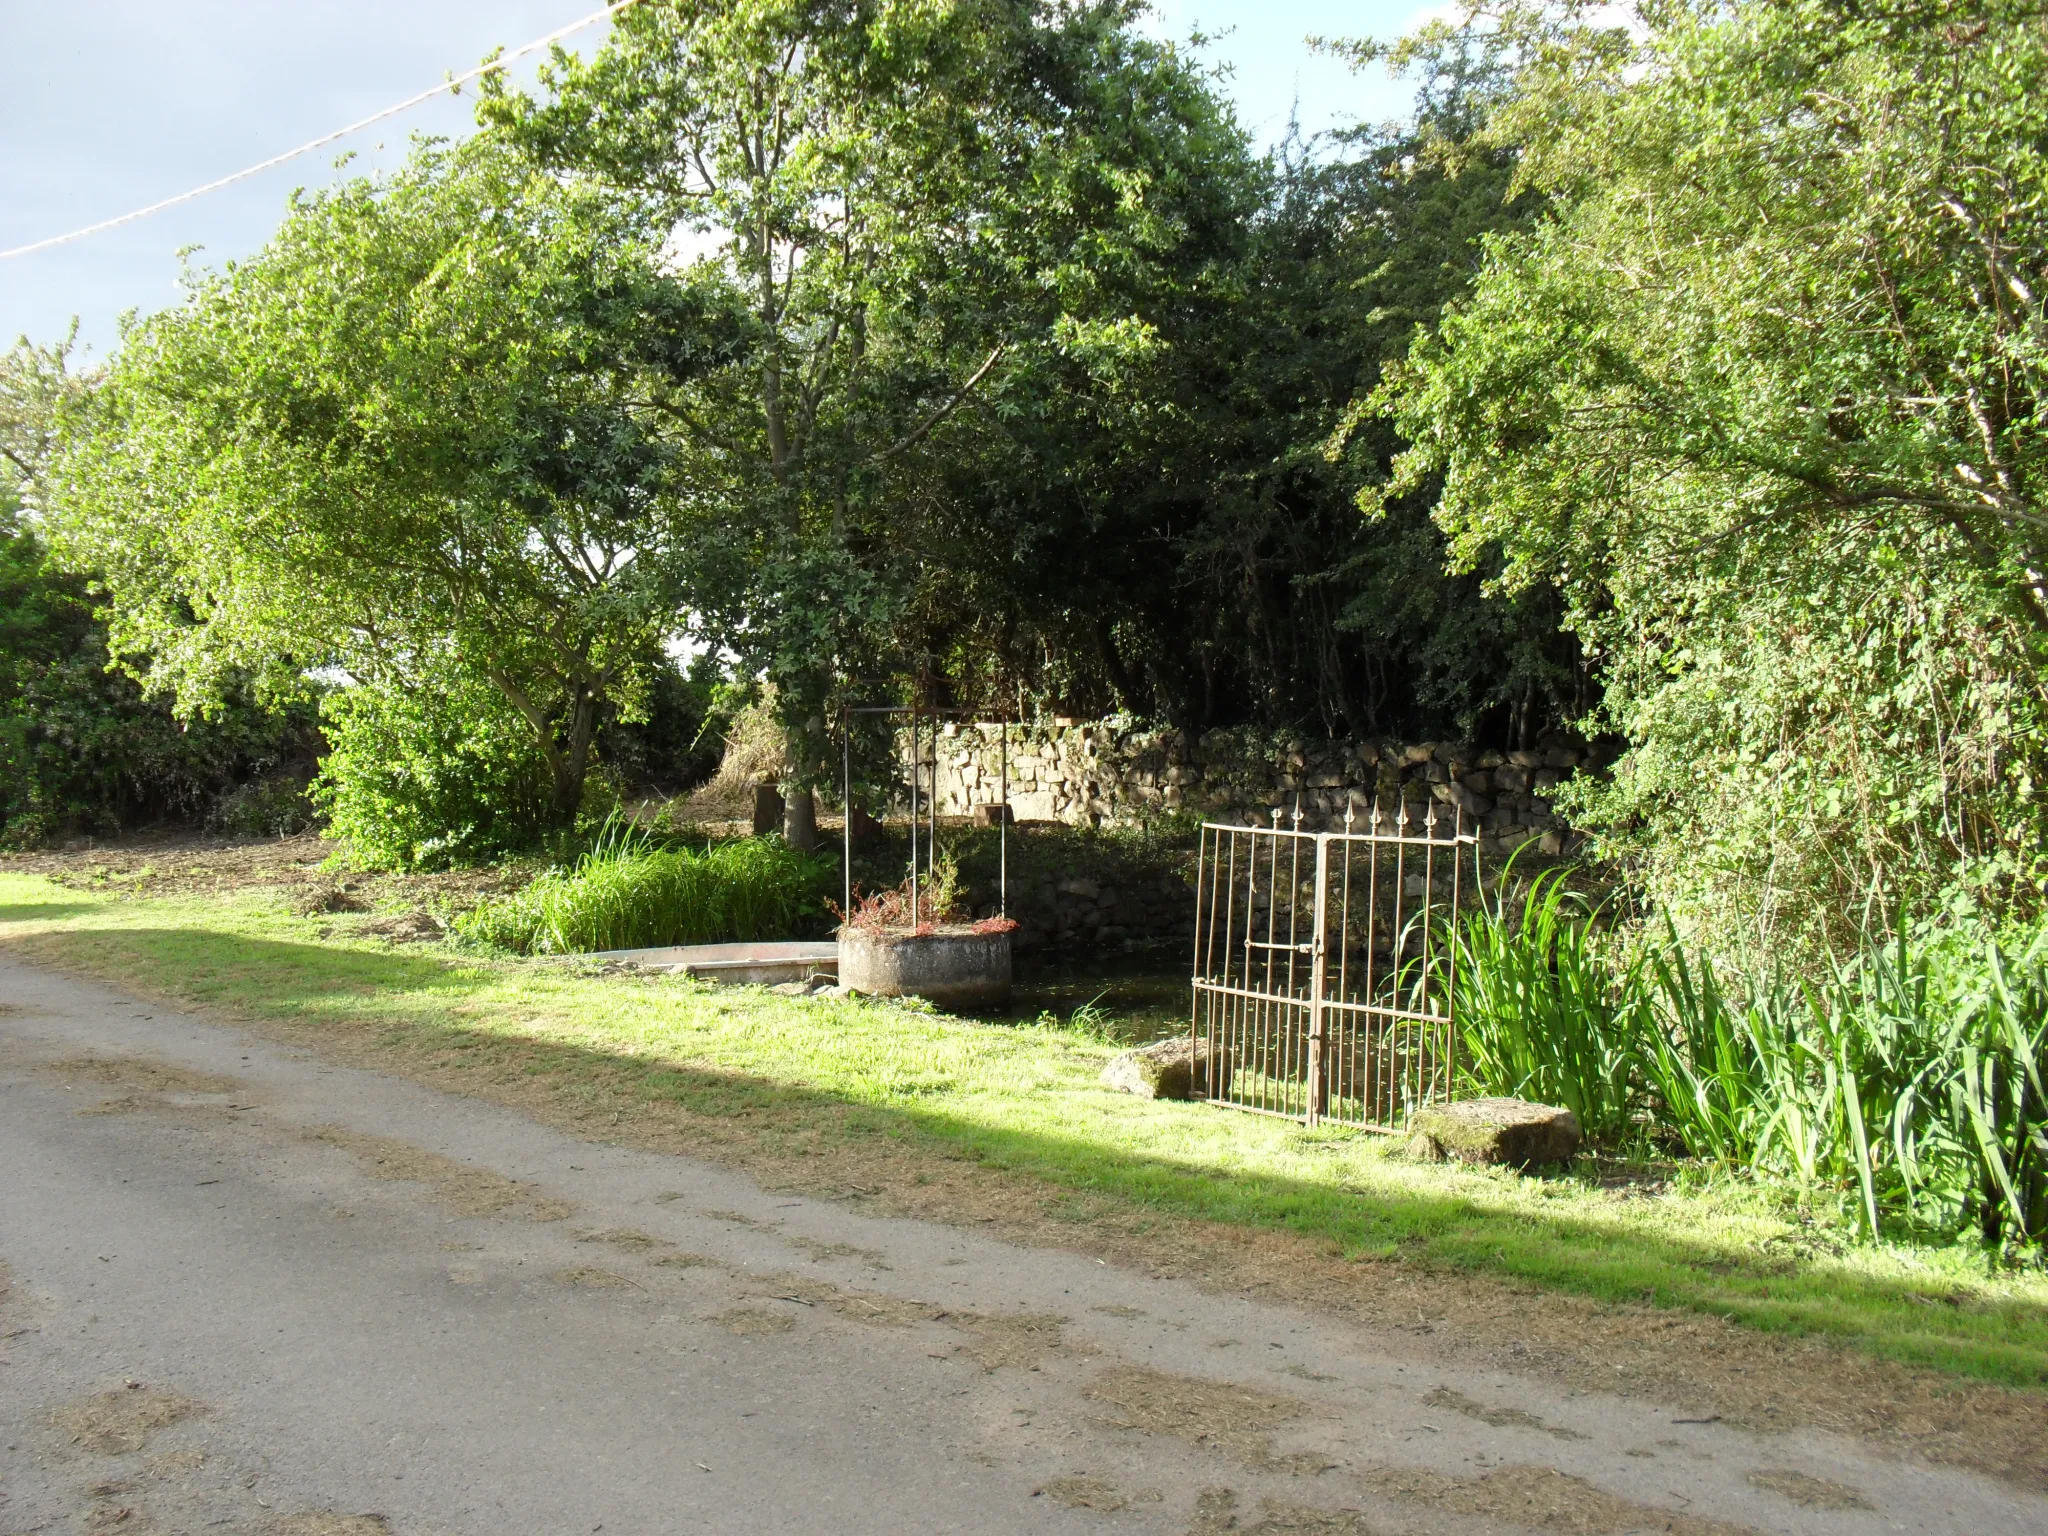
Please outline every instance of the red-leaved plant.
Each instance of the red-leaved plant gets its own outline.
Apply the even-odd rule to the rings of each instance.
[[[840,919],[842,927],[873,935],[908,933],[921,936],[929,935],[941,924],[965,922],[968,914],[960,907],[957,863],[942,852],[929,875],[917,881],[914,895],[910,878],[894,887],[866,894],[855,888],[855,899],[850,913],[831,902],[830,908]],[[1005,916],[995,916],[972,923],[972,932],[985,936],[1013,932],[1019,924]]]

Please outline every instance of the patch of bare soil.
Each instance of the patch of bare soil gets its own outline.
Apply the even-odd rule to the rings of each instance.
[[[227,838],[166,826],[106,840],[76,839],[61,848],[0,854],[0,871],[41,875],[69,889],[137,895],[213,895],[250,889],[275,891],[301,916],[360,913],[388,907],[469,907],[484,897],[523,886],[528,872],[515,868],[464,870],[427,874],[338,871],[324,867],[342,848],[313,832],[286,838]]]
[[[49,1063],[45,1070],[75,1083],[103,1086],[125,1094],[150,1095],[232,1096],[246,1091],[247,1084],[237,1078],[194,1071],[145,1058],[88,1055]]]
[[[1571,1429],[1552,1425],[1538,1417],[1520,1409],[1482,1404],[1448,1387],[1439,1387],[1424,1396],[1423,1403],[1440,1407],[1495,1427],[1521,1427],[1533,1429],[1562,1440],[1585,1440],[1587,1436]]]
[[[735,1278],[749,1297],[825,1309],[847,1320],[876,1327],[899,1328],[927,1322],[940,1324],[963,1336],[955,1351],[991,1373],[1005,1367],[1032,1371],[1066,1347],[1063,1331],[1067,1318],[1046,1314],[989,1314],[943,1307],[930,1302],[879,1292],[845,1289],[806,1276],[774,1273],[735,1272]]]
[[[663,1254],[651,1260],[654,1265],[675,1268],[684,1268],[714,1265],[715,1261],[693,1252],[678,1249]]]
[[[794,1324],[792,1315],[786,1310],[772,1310],[766,1306],[743,1305],[718,1314],[709,1320],[742,1337],[761,1337],[790,1331]]]
[[[1223,1536],[1227,1533],[1237,1533],[1241,1536],[1379,1536],[1362,1511],[1348,1509],[1322,1510],[1269,1499],[1261,1501],[1260,1518],[1249,1525],[1237,1515],[1238,1497],[1230,1488],[1207,1488],[1200,1491],[1187,1536]]]
[[[1106,1513],[1128,1510],[1138,1504],[1154,1504],[1162,1502],[1164,1497],[1160,1490],[1150,1488],[1127,1492],[1107,1479],[1086,1475],[1056,1479],[1048,1482],[1033,1495],[1043,1495],[1068,1508],[1085,1509]]]
[[[934,1319],[967,1336],[958,1350],[990,1373],[1005,1367],[1032,1370],[1064,1345],[1062,1329],[1067,1319],[1047,1314],[988,1315],[970,1312],[947,1311],[938,1313]]]
[[[1793,1469],[1764,1469],[1748,1474],[1750,1485],[1776,1493],[1804,1508],[1839,1510],[1870,1510],[1875,1508],[1858,1490],[1809,1475]]]
[[[370,1135],[331,1125],[303,1131],[304,1140],[335,1146],[357,1158],[371,1178],[423,1184],[437,1201],[459,1217],[511,1216],[539,1223],[566,1219],[576,1207],[543,1193],[535,1186],[508,1178],[492,1170],[463,1163],[398,1139]]]
[[[139,1451],[156,1432],[207,1411],[204,1405],[176,1394],[146,1389],[134,1382],[126,1387],[81,1398],[56,1409],[50,1416],[52,1425],[68,1434],[71,1443],[94,1454],[114,1456]]]
[[[168,1479],[187,1478],[204,1466],[208,1458],[206,1451],[196,1448],[184,1448],[158,1454],[147,1458],[143,1465],[144,1472],[153,1477]]]
[[[1607,1536],[1623,1532],[1660,1531],[1672,1536],[1751,1536],[1751,1528],[1636,1503],[1609,1493],[1584,1480],[1549,1467],[1518,1465],[1499,1468],[1475,1477],[1412,1468],[1378,1467],[1364,1471],[1365,1486],[1376,1496],[1423,1506],[1442,1513],[1471,1516],[1565,1536]]]
[[[613,1271],[591,1266],[580,1266],[562,1270],[556,1277],[560,1283],[574,1288],[595,1289],[641,1289],[638,1283]]]
[[[1085,1389],[1085,1397],[1105,1408],[1104,1421],[1115,1427],[1173,1436],[1228,1455],[1254,1469],[1314,1474],[1330,1464],[1320,1456],[1282,1455],[1275,1450],[1274,1432],[1311,1414],[1309,1405],[1297,1399],[1204,1379],[1133,1366],[1120,1366],[1100,1373]]]

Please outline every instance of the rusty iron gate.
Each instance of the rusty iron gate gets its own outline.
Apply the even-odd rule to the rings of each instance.
[[[1478,883],[1478,837],[1452,809],[1403,805],[1388,813],[1375,808],[1361,821],[1348,811],[1341,831],[1311,832],[1283,826],[1277,810],[1271,827],[1204,824],[1198,861],[1193,993],[1193,1039],[1209,1051],[1208,1097],[1217,1104],[1303,1120],[1395,1131],[1414,1105],[1450,1097],[1455,1073],[1456,950],[1448,942],[1466,886]]]

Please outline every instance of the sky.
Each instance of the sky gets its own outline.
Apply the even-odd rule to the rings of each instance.
[[[493,47],[515,48],[599,9],[599,0],[74,0],[0,0],[0,56],[8,61],[8,83],[0,93],[0,251],[66,232],[202,185],[385,108],[477,63]],[[350,174],[398,163],[415,132],[456,136],[468,130],[473,96],[441,97],[296,161],[133,224],[46,251],[0,262],[0,347],[23,334],[40,343],[60,339],[75,315],[88,356],[103,356],[117,344],[122,312],[151,312],[179,301],[180,249],[198,247],[191,259],[208,266],[256,251],[279,222],[292,189],[331,182],[337,155],[354,150]],[[1155,0],[1154,31],[1180,41],[1196,29],[1212,37],[1205,56],[1230,71],[1223,86],[1260,142],[1277,140],[1294,114],[1305,132],[1406,114],[1409,90],[1377,73],[1358,75],[1307,47],[1307,36],[1396,35],[1426,7],[1417,0]],[[595,48],[604,34],[600,24],[568,40],[578,52]],[[531,58],[514,75],[530,78]]]

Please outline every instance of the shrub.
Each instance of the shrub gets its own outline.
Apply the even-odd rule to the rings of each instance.
[[[330,747],[311,794],[328,819],[331,835],[346,842],[357,859],[375,866],[429,869],[471,864],[538,849],[555,827],[549,773],[530,728],[494,688],[457,675],[419,687],[351,686],[329,695],[323,711]]]
[[[455,921],[458,934],[469,940],[522,953],[552,955],[704,943],[789,938],[823,914],[820,893],[827,868],[774,838],[744,839],[697,849],[661,847],[613,822],[598,845],[568,869],[545,872],[519,893],[480,906]]]
[[[18,525],[0,505],[0,841],[24,845],[74,830],[108,834],[144,821],[210,818],[241,786],[267,775],[306,771],[318,740],[308,709],[266,710],[240,690],[231,689],[211,716],[180,722],[160,700],[145,698],[133,678],[109,669],[105,629],[95,616],[87,577],[58,567],[34,530]]]
[[[282,774],[242,784],[219,797],[208,813],[205,823],[214,831],[249,837],[284,837],[306,831],[312,826],[316,815],[308,794],[309,783],[305,774]]]

